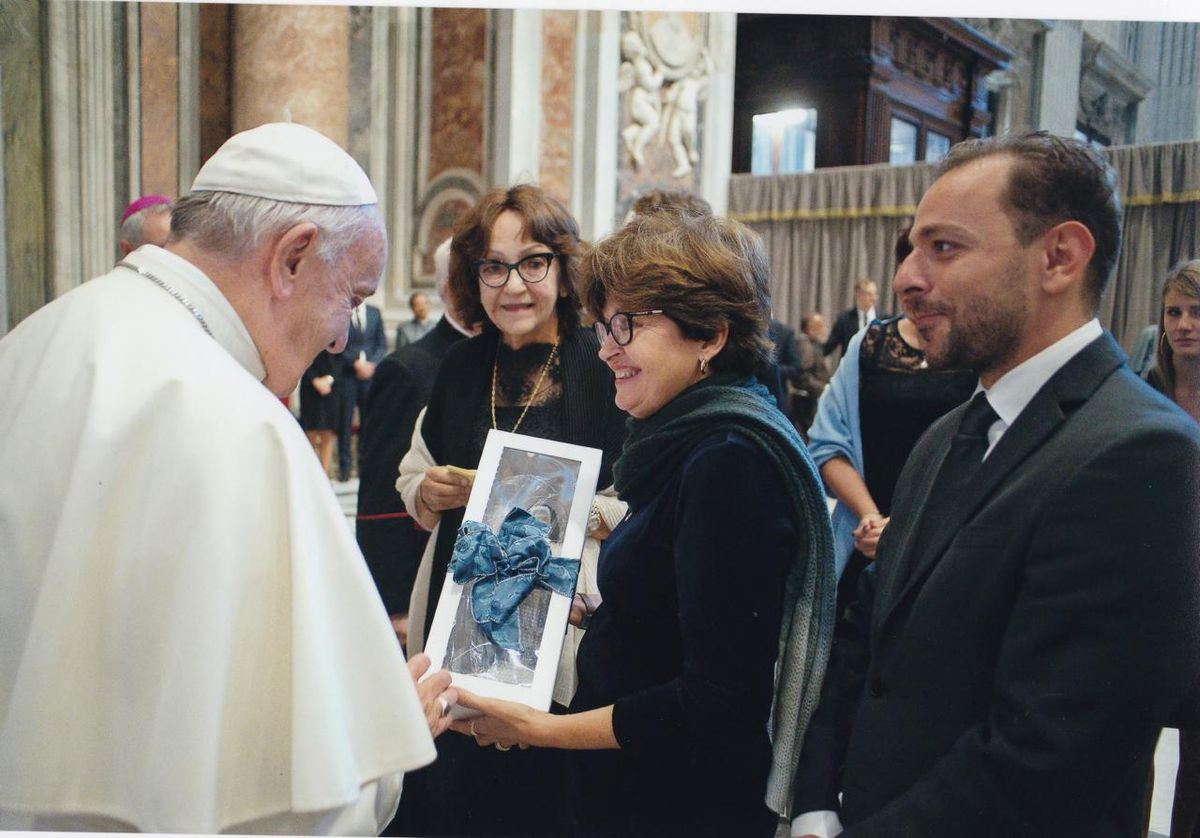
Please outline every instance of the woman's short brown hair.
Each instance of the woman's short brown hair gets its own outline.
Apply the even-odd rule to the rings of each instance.
[[[533,241],[548,245],[558,257],[560,293],[565,291],[556,304],[560,334],[572,332],[580,326],[580,302],[577,277],[581,246],[578,224],[568,210],[559,200],[535,185],[522,184],[506,189],[498,189],[486,193],[457,225],[452,239],[449,281],[451,292],[466,323],[483,323],[485,328],[494,328],[482,306],[479,280],[473,266],[474,261],[484,257],[490,245],[491,232],[497,218],[506,210],[515,211],[523,220],[523,232]]]
[[[1189,298],[1200,299],[1200,259],[1183,262],[1173,268],[1164,281],[1161,297],[1159,325],[1159,337],[1156,352],[1156,365],[1170,398],[1175,399],[1175,373],[1172,350],[1165,332],[1165,300],[1168,292],[1175,291]]]
[[[712,339],[725,324],[729,336],[723,350],[710,361],[713,369],[755,374],[769,367],[774,351],[768,336],[770,305],[768,261],[760,238],[743,224],[714,216],[683,217],[672,215],[639,216],[585,253],[581,266],[585,303],[590,313],[599,318],[609,301],[629,311],[662,309],[690,339]]]

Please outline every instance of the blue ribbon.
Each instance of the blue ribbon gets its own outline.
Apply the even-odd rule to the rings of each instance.
[[[476,521],[467,521],[460,527],[450,564],[455,582],[461,585],[474,580],[471,596],[472,615],[486,636],[494,643],[505,649],[522,652],[516,615],[518,606],[536,585],[568,597],[573,596],[579,567],[578,560],[551,556],[547,537],[550,528],[520,507],[511,509],[496,533],[484,524]]]

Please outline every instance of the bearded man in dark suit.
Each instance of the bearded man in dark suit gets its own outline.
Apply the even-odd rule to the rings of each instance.
[[[975,398],[936,422],[919,442],[900,476],[890,523],[840,634],[816,718],[809,729],[796,786],[794,835],[890,836],[945,838],[964,836],[1129,838],[1140,835],[1147,779],[1160,729],[1197,674],[1200,435],[1184,413],[1139,381],[1094,315],[1118,255],[1121,210],[1112,171],[1094,151],[1074,141],[1034,134],[963,143],[953,149],[919,207],[910,236],[915,248],[899,269],[893,286],[923,339],[930,367],[976,369],[981,379]]]

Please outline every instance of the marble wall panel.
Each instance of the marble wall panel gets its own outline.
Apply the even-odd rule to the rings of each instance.
[[[573,140],[575,70],[577,61],[576,52],[576,35],[579,13],[574,11],[545,11],[542,18],[542,130],[539,181],[544,188],[565,202],[570,202]]]
[[[370,158],[372,109],[371,105],[372,39],[372,25],[373,9],[368,6],[358,6],[350,8],[349,33],[349,43],[348,134],[347,149],[365,171],[371,172]]]
[[[177,193],[179,160],[178,109],[178,19],[176,6],[169,3],[140,3],[140,22],[141,40],[140,55],[141,77],[141,151],[142,169],[141,178],[143,194],[165,194],[173,197]]]
[[[232,133],[232,31],[233,7],[228,4],[206,3],[200,6],[198,15],[200,56],[199,63],[199,158],[201,163],[209,158]]]
[[[484,169],[484,128],[485,88],[487,80],[487,11],[479,9],[458,9],[440,8],[433,11],[432,20],[430,135],[428,139],[429,159],[427,178],[430,183],[446,170],[461,169],[482,174]]]
[[[44,109],[42,22],[45,6],[35,0],[5,0],[0,5],[0,123],[4,197],[1,235],[5,237],[3,269],[7,294],[7,327],[13,326],[48,301],[45,231],[45,180],[43,114]]]
[[[346,148],[348,141],[349,107],[349,11],[346,7],[322,6],[239,5],[235,8],[233,126],[235,132],[270,122],[289,121],[311,126]]]

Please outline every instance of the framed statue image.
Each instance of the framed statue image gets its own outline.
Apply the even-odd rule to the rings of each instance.
[[[601,450],[493,430],[488,435],[443,584],[425,650],[432,660],[431,671],[447,669],[455,684],[482,695],[518,701],[540,710],[548,710],[578,573],[601,460]],[[455,715],[466,718],[472,711],[455,707]]]

